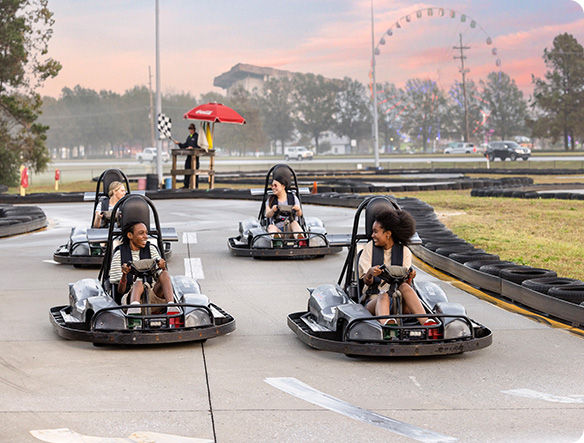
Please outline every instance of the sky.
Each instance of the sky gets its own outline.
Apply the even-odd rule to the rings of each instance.
[[[402,88],[409,78],[433,79],[446,89],[460,78],[460,50],[452,48],[463,46],[468,79],[478,82],[490,72],[501,70],[514,79],[526,98],[533,92],[532,75],[542,78],[547,70],[542,57],[545,48],[551,48],[555,35],[569,32],[584,46],[584,11],[580,4],[572,0],[490,0],[442,1],[436,4],[403,0],[206,0],[159,0],[160,80],[162,93],[190,93],[196,97],[208,92],[226,92],[212,84],[214,78],[239,63],[275,68],[296,72],[320,74],[328,78],[350,78],[369,85],[373,47],[378,49],[375,72],[377,83],[390,83]],[[54,16],[53,36],[49,44],[49,55],[64,65],[58,77],[47,80],[39,92],[57,98],[64,87],[72,88],[77,85],[99,91],[106,90],[122,94],[135,86],[156,86],[155,0],[49,0],[48,5]],[[443,17],[438,8],[444,8]]]

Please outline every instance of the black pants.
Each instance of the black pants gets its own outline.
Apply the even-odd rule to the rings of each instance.
[[[185,161],[184,169],[191,169],[192,167],[192,160],[193,156],[187,156],[187,157]],[[190,187],[190,183],[191,175],[189,175],[185,174],[184,179],[184,186],[186,187]],[[195,169],[199,170],[199,157],[196,157],[195,166],[196,164]],[[198,177],[196,174],[195,179],[195,189],[198,189]]]

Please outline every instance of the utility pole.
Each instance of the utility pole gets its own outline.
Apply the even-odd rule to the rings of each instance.
[[[149,65],[148,69],[149,73],[149,97],[150,103],[149,114],[150,118],[151,140],[151,146],[155,147],[156,146],[155,142],[154,123],[154,111],[153,106],[152,83],[152,79],[151,68]]]
[[[464,142],[469,142],[469,132],[468,109],[468,103],[467,99],[465,79],[465,74],[470,71],[464,67],[464,60],[467,58],[464,55],[464,50],[471,48],[468,46],[463,46],[462,41],[462,36],[463,35],[459,34],[460,38],[460,47],[453,47],[453,49],[460,50],[460,57],[454,56],[454,59],[461,59],[461,67],[459,71],[462,75],[463,98],[464,102],[464,109],[465,127]]]
[[[160,53],[159,30],[159,0],[156,0],[155,6],[156,38],[155,42],[156,48],[156,119],[161,113],[161,89],[160,66]],[[163,181],[162,158],[162,143],[157,124],[156,127],[156,139],[157,157],[156,168],[159,186]]]
[[[373,105],[373,115],[374,123],[373,127],[374,147],[374,154],[375,168],[378,169],[379,167],[379,137],[377,101],[376,74],[375,69],[376,71],[375,49],[374,44],[374,27],[373,4],[373,0],[371,0],[371,22],[372,44],[372,83]]]

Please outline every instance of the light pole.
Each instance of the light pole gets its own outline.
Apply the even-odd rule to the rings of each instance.
[[[373,127],[374,149],[375,169],[379,168],[379,144],[378,135],[379,131],[378,126],[377,100],[376,79],[376,74],[375,70],[376,64],[375,56],[374,31],[373,4],[373,0],[371,0],[371,26],[372,40],[371,38],[372,46],[372,83],[373,105],[373,115],[374,123]]]
[[[156,39],[156,120],[161,113],[161,91],[160,68],[160,58],[159,51],[160,53],[159,34],[159,0],[156,0],[155,7]],[[162,142],[160,138],[160,132],[158,128],[158,124],[156,124],[156,141],[157,159],[156,168],[159,186],[163,182],[162,159]]]

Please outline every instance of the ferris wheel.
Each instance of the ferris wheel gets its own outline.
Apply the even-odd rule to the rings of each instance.
[[[477,83],[479,78],[485,78],[490,71],[500,71],[501,61],[492,39],[481,25],[474,19],[467,15],[448,8],[436,7],[428,7],[405,15],[391,24],[385,31],[374,48],[375,57],[371,65],[369,86],[372,95],[374,90],[373,85],[374,67],[376,76],[376,96],[379,110],[399,133],[401,126],[400,119],[403,113],[419,105],[411,100],[411,94],[398,94],[393,86],[401,81],[407,90],[418,89],[425,89],[432,101],[439,88],[448,93],[452,102],[459,106],[472,102],[475,107],[474,117],[470,125],[470,132],[474,133],[488,120],[491,110],[475,91],[464,99],[464,75]]]

